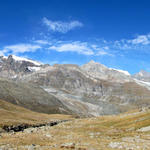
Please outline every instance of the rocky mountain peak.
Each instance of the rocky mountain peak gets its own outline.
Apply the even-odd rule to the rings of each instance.
[[[99,63],[100,62],[95,62],[94,60],[90,60],[87,64],[88,65],[94,65],[92,66],[96,65],[100,65],[104,66],[104,65]],[[86,64],[85,63],[85,65],[86,65]],[[107,66],[105,66],[105,67],[106,67]]]
[[[149,75],[150,77],[150,73],[144,70],[139,70],[141,71],[137,74],[140,76],[145,76]]]
[[[14,55],[8,55],[10,56],[5,57],[7,56],[1,56],[0,59],[0,74],[1,72],[0,76],[2,77],[11,78],[18,78],[16,77],[21,76],[28,73],[31,73],[40,69],[43,65],[40,63],[36,61],[31,60],[26,58],[19,57]]]
[[[82,68],[83,69],[87,71],[101,72],[103,72],[109,69],[110,68],[108,68],[104,65],[99,63],[92,60],[88,63],[83,65]]]
[[[98,63],[93,60],[91,60],[91,62],[90,60],[88,64],[96,64]]]
[[[146,70],[141,70],[141,71],[133,75],[134,78],[138,79],[143,81],[150,82],[150,72],[144,71]]]
[[[86,64],[81,67],[83,71],[84,70],[87,73],[91,75],[92,77],[104,80],[109,80],[113,82],[125,82],[131,80],[130,75],[127,71],[111,68],[109,68],[102,64],[96,62],[92,60],[90,62]]]

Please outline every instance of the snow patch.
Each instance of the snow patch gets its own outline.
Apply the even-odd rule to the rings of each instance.
[[[130,73],[127,71],[121,70],[119,69],[109,68],[110,70],[114,70],[122,73],[128,76],[130,76]]]
[[[149,91],[150,89],[150,82],[141,81],[141,80],[134,79],[135,82],[140,85],[146,87]]]
[[[5,56],[1,56],[5,59],[9,58],[6,56]]]
[[[38,67],[29,67],[27,68],[31,71],[38,71],[42,68]]]
[[[12,58],[17,61],[27,61],[32,63],[38,66],[43,65],[40,63],[35,61],[25,58],[20,57],[13,55],[12,54]]]

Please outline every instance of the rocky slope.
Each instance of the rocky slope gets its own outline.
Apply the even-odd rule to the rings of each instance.
[[[21,83],[23,82],[17,82],[0,78],[0,99],[19,105],[34,111],[46,113],[71,113],[62,103],[62,102],[57,99],[57,98],[50,94],[49,94],[39,87],[31,84]]]
[[[141,70],[140,72],[133,75],[134,78],[147,82],[150,82],[150,72],[146,72],[145,70]]]
[[[0,135],[1,133],[1,132],[5,132],[4,127],[9,127],[26,126],[24,127],[33,126],[37,126],[43,124],[47,124],[51,122],[58,121],[67,120],[72,119],[72,116],[67,115],[63,115],[47,114],[34,112],[24,108],[10,103],[0,99]],[[7,128],[7,131],[9,131],[9,128]]]
[[[40,64],[34,61],[21,58],[14,56],[10,56],[6,58],[1,57],[1,65],[0,76],[11,79],[16,81],[1,81],[1,90],[0,97],[4,99],[23,106],[28,108],[39,112],[54,113],[65,113],[76,114],[82,116],[96,116],[104,114],[114,114],[130,110],[131,109],[144,106],[145,105],[150,105],[150,82],[144,82],[134,77],[134,78],[126,71],[109,68],[101,64],[92,61],[82,66],[73,65],[69,64],[63,65],[55,65],[53,66]]]
[[[127,71],[119,70],[111,68],[109,68],[99,63],[97,63],[92,60],[93,61],[91,61],[88,63],[82,66],[81,65],[81,69],[91,76],[92,77],[98,79],[104,80],[108,80],[112,82],[117,82],[121,83],[123,82],[127,82],[131,81],[131,77],[129,73]]]

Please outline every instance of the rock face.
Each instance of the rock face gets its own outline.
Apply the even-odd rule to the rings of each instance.
[[[80,67],[80,66],[68,64],[64,65],[55,65],[53,66],[40,64],[36,62],[30,60],[19,58],[15,56],[10,56],[7,58],[1,58],[1,64],[0,76],[11,79],[16,81],[9,81],[9,84],[3,80],[3,84],[0,84],[2,86],[1,89],[4,94],[0,94],[1,97],[6,100],[11,100],[17,104],[18,104],[36,111],[50,113],[65,113],[76,114],[80,116],[96,116],[104,114],[114,114],[126,111],[134,108],[141,107],[145,105],[150,105],[150,84],[134,78],[126,71],[109,68],[101,64],[92,61]],[[7,93],[11,93],[12,98],[9,96],[11,95]],[[4,89],[8,88],[8,91],[4,90]],[[13,75],[16,78],[12,78]]]
[[[146,82],[150,82],[150,72],[146,72],[145,70],[141,70],[140,72],[135,74],[135,75],[132,76],[135,78]]]
[[[66,114],[70,113],[67,108],[63,105],[61,101],[60,101],[55,97],[53,95],[49,94],[41,88],[40,87],[25,83],[12,81],[10,80],[2,79],[1,77],[0,82],[0,99],[19,105],[34,111],[46,113],[66,113]]]
[[[23,58],[18,57],[13,55],[11,55],[7,57],[1,56],[0,57],[0,73],[1,73],[0,75],[1,77],[10,78],[14,79],[20,76],[20,77],[25,74],[31,73],[35,71],[39,70],[42,65],[43,64],[38,63],[38,62]]]
[[[131,79],[130,75],[127,71],[119,70],[111,68],[109,68],[101,64],[97,63],[93,61],[90,61],[90,62],[82,66],[81,69],[91,76],[91,77],[104,80],[110,80],[111,82],[115,81],[113,82],[127,82],[131,81]]]

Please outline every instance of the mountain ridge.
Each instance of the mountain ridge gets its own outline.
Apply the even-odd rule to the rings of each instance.
[[[93,61],[90,62],[81,66],[76,65],[72,64],[56,64],[52,66],[48,65],[40,64],[40,66],[31,62],[31,60],[26,60],[28,59],[16,58],[22,61],[15,61],[13,56],[8,56],[5,60],[1,59],[0,67],[0,77],[4,78],[3,85],[1,81],[1,89],[6,89],[7,89],[7,93],[5,90],[0,94],[0,98],[12,102],[16,101],[15,103],[22,106],[35,111],[49,113],[60,113],[75,114],[81,116],[96,116],[110,114],[118,114],[118,113],[145,106],[146,105],[150,105],[150,83],[140,80],[129,74],[125,71],[109,68],[103,65]],[[38,67],[38,69],[30,69],[30,68]],[[11,81],[6,81],[9,79]]]
[[[49,65],[51,64],[44,64],[42,63],[29,58],[20,57],[20,56],[11,55],[5,56],[1,55],[0,57],[0,61],[5,60],[3,59],[7,60],[7,59],[9,60],[11,58],[16,61],[19,62],[19,61],[22,62],[28,62],[32,63],[32,66],[37,66],[35,67],[40,66],[47,66],[45,65],[52,66],[56,66],[60,64]],[[138,72],[132,75],[126,70],[123,70],[115,68],[110,68],[100,63],[93,60],[91,60],[85,64],[81,65],[81,67],[87,64],[88,65],[93,65],[91,64],[95,65],[99,65],[100,66],[101,64],[101,67],[116,71],[121,72],[127,75],[136,76],[134,75],[139,74],[143,72],[146,73],[150,73],[144,70],[141,70]],[[64,65],[78,66],[77,64],[61,64]]]

